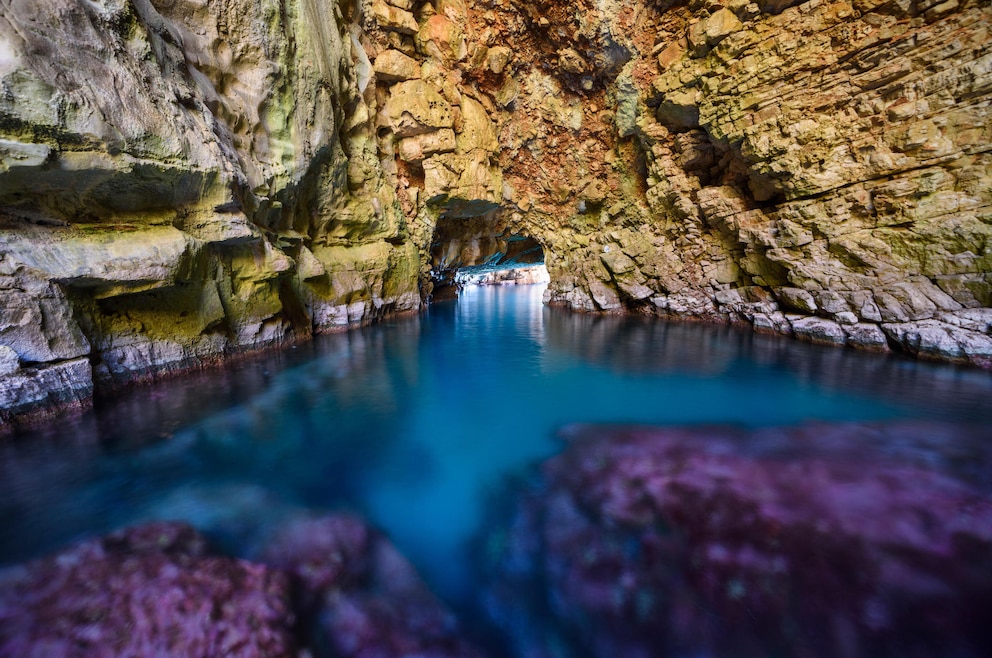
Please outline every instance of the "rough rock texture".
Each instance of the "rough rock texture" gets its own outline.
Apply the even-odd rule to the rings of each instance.
[[[222,656],[297,656],[288,576],[275,570],[231,558],[206,556],[204,539],[184,524],[150,524],[79,544],[57,555],[21,566],[6,568],[0,575],[0,655],[29,657],[138,656],[176,655],[205,657]]]
[[[269,540],[260,548],[256,560],[290,572],[302,586],[303,611],[312,626],[314,646],[330,646],[330,655],[342,658],[421,656],[436,658],[481,658],[482,654],[461,637],[457,620],[436,598],[421,580],[412,566],[391,543],[358,518],[345,515],[296,518],[274,529]]]
[[[152,656],[366,657],[397,658],[404,656],[478,658],[483,655],[462,637],[456,619],[431,593],[405,558],[382,536],[357,517],[339,514],[293,518],[272,529],[249,561],[208,554],[207,541],[189,525],[172,522],[137,526],[72,546],[56,555],[0,571],[0,655],[29,657]]]
[[[544,463],[538,476],[516,493],[503,529],[486,540],[491,576],[487,603],[494,620],[515,638],[517,656],[561,656],[563,645],[590,656],[937,656],[985,656],[992,646],[986,601],[992,593],[992,482],[989,478],[988,429],[906,424],[821,426],[747,431],[725,428],[673,429],[572,427],[564,433],[570,444],[564,453]]]
[[[0,343],[15,350],[23,369],[4,378],[4,415],[31,409],[43,399],[41,380],[65,382],[49,394],[55,401],[84,398],[93,385],[110,385],[204,363],[229,352],[304,339],[311,333],[368,321],[387,312],[418,309],[418,253],[406,240],[405,222],[379,161],[374,139],[372,69],[360,42],[355,16],[344,16],[338,5],[312,1],[238,0],[205,3],[192,0],[113,0],[106,2],[4,0],[0,12]],[[85,355],[93,365],[91,372],[65,373],[65,365]]]
[[[542,244],[550,273],[548,301],[581,310],[729,322],[809,340],[986,366],[992,365],[992,194],[988,185],[992,138],[992,9],[982,0],[665,0],[582,0],[568,4],[511,0],[368,0],[342,5],[306,0],[113,0],[106,2],[2,0],[0,21],[0,344],[17,352],[20,371],[3,370],[4,417],[53,401],[84,400],[89,390],[205,363],[230,352],[304,339],[311,333],[368,322],[390,312],[416,309],[432,292],[433,247],[445,222],[483,227],[475,237],[498,248],[495,236],[528,236]],[[44,371],[84,357],[93,369],[69,374]]]

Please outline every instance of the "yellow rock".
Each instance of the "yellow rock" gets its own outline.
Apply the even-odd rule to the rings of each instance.
[[[378,79],[387,82],[402,81],[421,78],[420,63],[397,50],[390,49],[379,54],[374,63],[374,70]]]
[[[449,103],[431,86],[420,80],[412,80],[398,83],[391,88],[389,98],[384,107],[383,112],[390,128],[397,137],[406,137],[420,134],[443,128],[453,128],[453,115]]]

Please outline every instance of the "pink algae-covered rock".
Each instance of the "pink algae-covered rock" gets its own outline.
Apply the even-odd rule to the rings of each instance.
[[[482,655],[463,638],[455,617],[429,590],[409,563],[386,538],[359,518],[345,514],[299,515],[269,530],[265,541],[251,553],[252,562],[208,554],[205,538],[184,523],[155,523],[128,528],[101,538],[80,543],[52,556],[0,571],[0,657],[55,658],[130,656],[239,657],[321,656],[374,658],[474,658]]]
[[[294,519],[273,529],[268,540],[257,552],[256,559],[294,574],[301,586],[306,625],[313,627],[315,646],[330,646],[332,655],[344,658],[386,658],[408,656],[423,658],[475,658],[483,655],[463,638],[456,618],[433,594],[422,581],[414,568],[385,537],[357,517],[344,514],[318,515]]]
[[[178,523],[156,523],[129,529],[98,539],[80,543],[56,555],[4,570],[0,576],[0,656],[57,658],[61,657],[162,656],[209,657],[217,656],[272,657],[297,655],[293,632],[294,616],[289,604],[288,578],[276,570],[232,558],[207,556],[203,538],[187,525]]]
[[[487,603],[504,628],[545,606],[549,631],[601,656],[873,656],[984,656],[992,647],[992,499],[987,490],[989,474],[972,478],[952,468],[964,455],[987,467],[991,436],[941,426],[851,424],[753,431],[728,428],[669,429],[573,427],[566,432],[570,445],[562,454],[545,462],[538,480],[519,496],[497,557]],[[521,655],[551,655],[549,632],[531,625],[518,645]],[[528,591],[543,604],[521,603],[520,592]]]

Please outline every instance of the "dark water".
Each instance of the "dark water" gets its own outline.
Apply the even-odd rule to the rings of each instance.
[[[361,512],[386,531],[444,598],[460,603],[473,593],[470,552],[488,498],[506,476],[558,451],[554,430],[573,422],[724,423],[763,426],[809,421],[919,419],[989,424],[992,420],[992,375],[979,371],[814,346],[715,327],[587,316],[541,307],[542,286],[467,288],[459,300],[435,304],[425,315],[319,339],[306,346],[101,400],[93,412],[8,441],[0,447],[0,563],[19,561],[95,533],[147,519],[185,518],[237,550],[249,527],[281,518],[292,508],[345,508]]]

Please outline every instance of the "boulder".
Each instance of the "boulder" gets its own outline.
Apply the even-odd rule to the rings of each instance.
[[[816,317],[802,317],[791,320],[792,333],[799,339],[818,344],[835,345],[842,345],[846,343],[847,335],[841,325],[834,321]]]
[[[972,364],[987,368],[992,366],[992,335],[937,320],[924,320],[915,322],[889,323],[880,325],[890,339],[908,353],[918,357]]]

